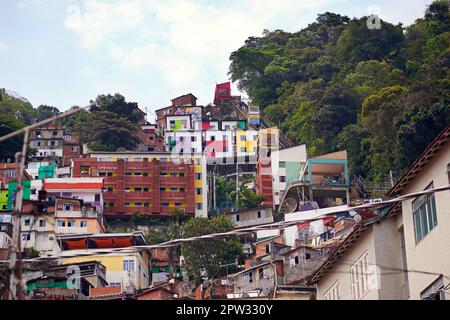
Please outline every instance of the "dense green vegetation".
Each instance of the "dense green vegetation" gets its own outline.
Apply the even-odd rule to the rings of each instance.
[[[233,265],[243,253],[242,245],[238,236],[232,236],[225,238],[220,238],[196,241],[182,244],[181,249],[181,254],[184,258],[183,269],[188,274],[190,279],[194,279],[197,285],[200,283],[202,278],[206,276],[210,279],[226,275],[227,269],[224,265],[231,264],[228,268],[228,272],[233,272],[237,269]],[[192,218],[182,225],[181,230],[181,235],[185,238],[208,234],[226,232],[234,229],[234,224],[229,218],[223,215],[219,215],[211,218],[204,218],[200,217]]]
[[[342,149],[348,150],[351,172],[378,181],[390,170],[397,172],[405,169],[440,131],[450,124],[449,102],[450,98],[450,26],[449,1],[434,1],[426,10],[425,15],[410,26],[394,25],[381,20],[381,29],[368,29],[366,17],[354,19],[328,12],[319,15],[316,21],[298,32],[290,33],[281,30],[265,31],[262,37],[250,37],[241,48],[231,54],[230,74],[233,81],[237,81],[239,88],[247,92],[253,103],[260,105],[265,115],[291,139],[297,143],[307,143],[310,156]]]
[[[139,109],[137,103],[126,102],[125,97],[119,94],[100,95],[94,100],[90,101],[88,109],[71,116],[58,121],[61,125],[79,136],[82,143],[86,143],[92,151],[115,151],[119,148],[132,149],[136,146],[139,140],[135,133],[137,126],[142,119],[142,113]],[[51,106],[41,105],[34,109],[32,105],[24,98],[16,97],[4,90],[0,90],[0,136],[10,133],[27,125],[41,121],[61,113],[58,108]],[[13,160],[15,152],[19,151],[22,143],[22,138],[18,137],[0,144],[0,161]]]

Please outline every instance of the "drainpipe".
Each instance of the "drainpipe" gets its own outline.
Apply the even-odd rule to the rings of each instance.
[[[277,279],[277,269],[276,264],[274,264],[272,260],[271,258],[270,263],[273,266],[274,270],[274,288],[273,295],[272,299],[276,298],[275,297],[278,284]]]

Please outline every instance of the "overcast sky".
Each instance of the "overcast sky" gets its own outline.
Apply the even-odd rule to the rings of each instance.
[[[130,101],[138,102],[141,108],[152,110],[169,105],[170,99],[191,92],[199,98],[199,103],[206,104],[212,101],[215,83],[228,81],[229,53],[239,48],[248,36],[260,36],[264,29],[281,29],[292,32],[297,31],[314,21],[318,13],[329,11],[355,17],[359,17],[377,11],[382,19],[395,23],[411,24],[417,18],[422,16],[426,7],[432,1],[420,0],[383,1],[371,0],[220,0],[215,1],[199,0],[129,0],[0,0],[0,87],[15,91],[26,98],[36,107],[41,104],[53,105],[64,111],[72,105],[84,106],[99,94],[120,92]]]

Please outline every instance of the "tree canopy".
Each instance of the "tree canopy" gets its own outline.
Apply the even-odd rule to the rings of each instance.
[[[317,20],[300,31],[292,33],[281,30],[265,31],[261,37],[249,37],[243,46],[231,54],[229,73],[240,89],[247,92],[252,102],[259,105],[268,119],[296,143],[306,143],[311,156],[343,149],[348,151],[351,172],[378,181],[390,170],[401,172],[419,155],[436,134],[449,125],[450,72],[450,27],[449,0],[435,1],[426,8],[424,15],[409,26],[395,25],[381,20],[380,29],[368,29],[367,24],[368,17],[351,18],[328,12],[318,15]],[[425,125],[432,129],[426,130]]]
[[[218,238],[185,243],[181,247],[181,253],[184,258],[183,268],[191,278],[199,285],[203,277],[214,278],[225,275],[227,270],[224,265],[235,263],[242,254],[242,245],[237,235],[232,237]],[[182,234],[185,238],[213,233],[226,232],[234,229],[234,224],[229,218],[223,215],[219,215],[211,218],[196,217],[187,221],[182,227]],[[229,266],[229,272],[234,271],[233,266]]]

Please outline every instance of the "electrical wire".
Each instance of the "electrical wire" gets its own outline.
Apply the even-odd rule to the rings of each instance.
[[[166,248],[181,245],[192,242],[204,240],[208,240],[233,236],[237,236],[264,230],[279,230],[294,226],[300,223],[322,220],[325,217],[339,213],[369,209],[373,209],[386,208],[388,205],[419,197],[419,196],[429,194],[450,190],[450,185],[444,186],[404,195],[385,201],[374,203],[365,204],[353,207],[332,210],[322,214],[316,210],[312,212],[304,212],[305,217],[288,221],[283,221],[274,223],[270,223],[257,226],[241,228],[226,232],[208,234],[204,235],[185,238],[181,238],[172,240],[158,244],[150,245],[139,245],[120,248],[98,249],[85,249],[89,252],[79,252],[71,254],[63,254],[23,260],[27,262],[33,262],[60,259],[66,259],[76,257],[98,256],[99,255],[132,253],[138,250],[148,250],[158,248]],[[379,217],[373,218],[377,221],[386,217],[380,214]],[[367,221],[362,223],[369,223]]]

